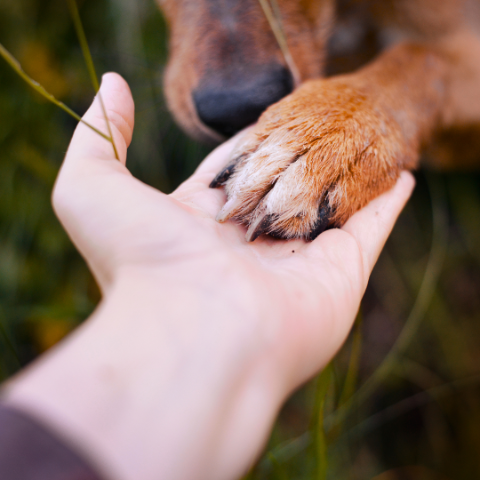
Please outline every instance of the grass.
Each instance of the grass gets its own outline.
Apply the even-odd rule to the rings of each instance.
[[[41,85],[25,73],[20,64],[13,56],[1,43],[0,46],[0,55],[25,82],[46,99],[64,111],[76,120],[83,123],[88,127],[108,141],[112,142],[111,136],[108,136],[84,120],[75,112],[62,102],[58,100]]]
[[[295,85],[299,85],[301,81],[299,71],[291,54],[288,45],[288,40],[283,27],[280,9],[276,0],[258,0],[259,4],[260,4],[275,37],[284,57],[286,63],[292,75]]]
[[[75,0],[67,0],[75,28],[82,50],[85,61],[94,89],[98,96],[103,112],[108,132],[108,136],[83,119],[70,108],[62,102],[58,100],[50,93],[38,82],[25,73],[20,64],[4,46],[0,43],[0,55],[25,82],[46,99],[67,113],[79,122],[84,124],[96,133],[111,143],[114,151],[115,157],[118,161],[119,158],[117,150],[112,134],[111,128],[102,97],[99,91],[99,83],[86,37],[83,28],[77,6]]]
[[[406,465],[419,465],[452,480],[480,478],[480,465],[478,460],[480,409],[479,369],[480,317],[480,175],[419,173],[416,192],[402,215],[374,271],[353,332],[343,348],[328,368],[288,400],[275,426],[264,456],[248,475],[248,479],[306,479],[366,480]],[[91,312],[100,297],[90,273],[55,219],[49,203],[51,187],[75,124],[37,92],[29,96],[17,75],[5,64],[0,64],[0,294],[0,374],[4,379],[57,341]],[[189,140],[180,132],[166,112],[160,80],[166,59],[166,27],[154,4],[103,0],[79,3],[84,30],[90,45],[90,54],[83,53],[67,6],[60,0],[5,1],[0,6],[0,40],[20,61],[27,76],[38,80],[55,98],[81,113],[91,102],[93,61],[100,71],[118,70],[131,85],[137,106],[136,129],[128,163],[136,177],[168,193],[190,174],[208,150]],[[85,69],[84,57],[90,58]]]
[[[119,160],[119,157],[112,133],[111,127],[100,90],[100,87],[94,64],[88,44],[75,0],[67,0],[77,35],[92,84],[100,102],[108,132],[108,136],[101,135],[108,140],[112,145],[114,153],[116,159]]]

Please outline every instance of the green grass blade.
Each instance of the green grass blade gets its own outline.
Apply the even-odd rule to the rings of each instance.
[[[315,462],[315,467],[314,480],[326,480],[328,467],[327,450],[328,445],[324,422],[325,418],[325,409],[326,399],[332,380],[332,368],[330,363],[317,378],[316,385],[314,412],[311,425],[313,449],[313,455]]]
[[[292,439],[286,441],[276,447],[272,448],[271,452],[275,457],[277,461],[282,463],[286,462],[297,455],[304,451],[311,445],[312,437],[310,430]]]
[[[52,103],[59,107],[78,121],[84,124],[108,141],[111,141],[111,137],[105,134],[92,125],[85,121],[75,112],[62,102],[58,100],[36,81],[26,74],[20,64],[4,46],[0,42],[0,54],[5,60],[20,77],[39,94]]]
[[[267,458],[269,459],[272,464],[274,468],[275,475],[274,479],[277,480],[289,480],[289,478],[286,469],[280,463],[272,452],[268,452],[267,454]]]
[[[362,338],[361,334],[362,316],[362,312],[360,307],[354,326],[352,338],[352,342],[348,368],[345,378],[345,380],[338,404],[338,406],[344,405],[353,395],[355,391],[360,363],[361,346]]]
[[[99,99],[105,120],[110,139],[116,159],[119,160],[119,157],[112,133],[111,127],[103,100],[99,90],[100,86],[89,47],[75,0],[68,0],[69,7],[74,25],[79,41],[92,84]]]
[[[427,404],[434,401],[438,401],[450,395],[461,394],[461,389],[470,387],[480,384],[480,374],[474,374],[463,378],[445,383],[419,392],[387,407],[375,413],[368,418],[351,428],[344,437],[347,441],[357,440],[372,432],[377,428],[404,415],[413,410],[418,409]]]

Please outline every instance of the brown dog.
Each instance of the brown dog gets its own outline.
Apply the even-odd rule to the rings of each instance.
[[[249,225],[247,240],[251,241],[264,233],[286,238],[314,238],[326,228],[341,225],[356,211],[394,184],[401,170],[416,168],[422,147],[430,145],[439,134],[456,129],[470,130],[480,124],[480,1],[471,0],[350,0],[351,5],[361,3],[362,20],[374,28],[384,50],[375,60],[352,73],[322,79],[327,52],[327,42],[334,30],[335,6],[331,0],[277,0],[287,43],[296,68],[295,81],[258,0],[159,0],[171,28],[170,58],[165,80],[167,100],[174,115],[188,133],[201,140],[220,141],[259,119],[257,124],[240,139],[230,162],[212,182],[212,186],[225,185],[228,201],[216,219],[223,221],[232,218]],[[355,43],[358,24],[343,29],[339,44]],[[458,160],[442,154],[434,158],[445,166]]]

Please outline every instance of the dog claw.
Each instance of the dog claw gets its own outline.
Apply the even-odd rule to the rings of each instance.
[[[230,177],[233,173],[235,169],[236,164],[237,164],[241,157],[231,162],[222,170],[216,175],[209,185],[209,188],[216,188],[224,184]]]
[[[223,207],[219,212],[216,217],[216,221],[220,223],[223,223],[230,219],[234,214],[234,213],[239,205],[239,203],[236,197],[232,197],[227,201]]]
[[[312,229],[307,238],[308,241],[312,241],[331,226],[330,223],[330,219],[332,214],[332,210],[328,204],[329,203],[323,203],[320,207],[318,213],[318,217]]]
[[[251,223],[248,229],[246,234],[246,238],[247,242],[252,242],[258,238],[261,234],[267,233],[276,216],[272,214],[265,215],[259,215],[255,221]]]

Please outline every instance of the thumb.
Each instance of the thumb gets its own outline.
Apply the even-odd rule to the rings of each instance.
[[[134,102],[128,85],[122,77],[115,73],[108,73],[103,76],[100,90],[91,106],[84,116],[83,120],[108,136],[112,135],[120,161],[125,165],[127,149],[131,142],[134,125]],[[115,160],[114,145],[83,123],[79,123],[76,129],[68,150],[64,167],[76,167],[81,168],[85,160]],[[105,113],[108,119],[107,125]]]
[[[134,123],[134,102],[128,85],[122,77],[114,73],[108,73],[103,76],[102,83],[98,94],[83,119],[98,130],[106,133],[110,131],[114,140],[120,161],[116,159],[112,143],[107,140],[83,123],[78,124],[73,136],[55,184],[52,197],[53,207],[65,227],[66,219],[81,206],[85,209],[93,206],[88,204],[99,200],[93,193],[97,192],[102,199],[103,180],[104,175],[115,172],[130,175],[125,166],[127,149],[131,141]],[[105,118],[104,108],[109,121],[109,129]]]
[[[126,82],[117,74],[111,73],[104,75],[99,93],[82,119],[102,132],[108,132],[102,101],[109,121],[111,133],[116,145],[120,162],[115,157],[112,144],[83,123],[79,123],[75,131],[55,184],[52,199],[54,210],[72,240],[86,259],[100,283],[105,283],[105,260],[111,248],[111,238],[119,228],[119,219],[124,218],[131,209],[132,200],[131,187],[135,182],[125,166],[127,151],[132,136],[134,121],[134,105],[130,90]]]

